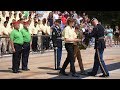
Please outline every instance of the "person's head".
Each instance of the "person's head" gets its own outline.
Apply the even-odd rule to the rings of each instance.
[[[2,11],[2,16],[5,17],[5,11]]]
[[[20,26],[19,24],[20,24],[18,21],[16,22],[17,21],[13,22],[13,27],[18,30],[19,30]]]
[[[109,26],[105,25],[105,29],[109,28],[107,27]]]
[[[36,20],[34,23],[34,26],[37,26],[38,22]]]
[[[20,23],[23,24],[24,20],[23,18],[20,18]]]
[[[70,27],[74,26],[74,22],[73,18],[68,18],[67,21],[67,25],[72,26]]]
[[[80,28],[80,26],[79,25],[75,25],[75,32],[78,32]]]
[[[58,26],[60,25],[60,20],[58,19],[55,20],[55,25]]]
[[[12,13],[12,11],[9,11],[9,16],[11,19]]]
[[[4,24],[5,27],[7,27],[8,21],[5,21]]]
[[[10,23],[11,28],[13,28],[13,23]]]
[[[58,14],[58,11],[53,12],[56,14]]]
[[[117,26],[115,26],[115,29],[119,29],[119,27]]]
[[[17,16],[17,13],[14,12],[14,18],[18,17]]]
[[[94,17],[91,21],[91,23],[94,27],[95,26],[100,23],[99,22],[96,18],[95,18]]]
[[[22,13],[19,13],[19,18],[22,18]]]
[[[38,20],[38,24],[41,24],[41,20],[39,18]]]
[[[9,21],[9,17],[6,17],[6,21]]]
[[[42,23],[43,25],[46,24],[46,18],[43,18]]]
[[[26,29],[28,29],[29,25],[29,23],[27,22],[23,22],[23,27]]]
[[[53,12],[50,12],[48,16],[49,18],[53,18]]]

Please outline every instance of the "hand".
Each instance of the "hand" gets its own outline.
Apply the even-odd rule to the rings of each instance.
[[[13,49],[13,53],[17,52],[16,51],[14,47]]]
[[[80,39],[74,39],[74,42],[80,42],[82,40]]]

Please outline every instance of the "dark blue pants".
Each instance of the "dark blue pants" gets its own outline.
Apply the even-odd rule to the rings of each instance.
[[[14,54],[13,52],[12,61],[12,70],[14,71],[18,71],[19,69],[21,56],[22,50],[22,45],[16,44],[14,44],[14,47],[16,52]]]
[[[103,74],[104,75],[109,75],[109,73],[105,64],[104,60],[103,59],[103,55],[104,49],[96,49],[94,59],[94,64],[92,72],[95,76],[96,75],[99,68],[99,65],[101,70]]]
[[[73,74],[77,71],[75,71],[74,60],[74,47],[72,43],[65,43],[65,47],[67,51],[67,57],[63,65],[61,71],[62,69],[63,73],[70,62],[70,69]]]
[[[58,47],[57,50],[57,67],[60,67],[60,65],[62,54],[62,47]]]
[[[24,43],[23,46],[24,50],[23,48],[22,55],[22,69],[28,69],[28,61],[30,48],[30,43]]]

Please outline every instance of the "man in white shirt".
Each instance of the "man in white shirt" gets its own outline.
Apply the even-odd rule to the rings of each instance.
[[[6,21],[4,23],[4,26],[2,27],[3,31],[3,37],[8,37],[9,36],[7,24],[9,23]],[[3,52],[6,53],[7,51],[8,39],[9,38],[2,38],[3,48]]]
[[[56,21],[54,20],[59,19],[59,16],[57,11],[55,11],[55,13],[53,15],[53,21]]]
[[[34,52],[38,51],[37,45],[39,44],[37,44],[38,40],[38,36],[37,35],[39,28],[37,24],[37,22],[35,22],[34,25],[35,26],[31,29],[33,37],[32,40],[32,49]]]
[[[2,57],[1,53],[2,43],[2,39],[1,38],[3,34],[3,30],[0,26],[0,57]]]

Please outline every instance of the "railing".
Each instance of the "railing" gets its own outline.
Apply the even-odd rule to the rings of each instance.
[[[48,39],[48,42],[45,43],[49,43],[49,48],[48,49],[53,49],[52,40],[51,40],[51,35],[31,35],[32,36],[32,41],[34,36],[37,36],[39,39],[37,40],[37,51],[36,52],[40,52],[42,54],[44,53],[45,50],[44,48],[44,43],[45,41],[44,41],[45,39],[43,38],[50,37],[50,39]],[[3,48],[2,45],[0,45],[0,56],[5,55],[5,54],[11,54],[11,53],[4,53],[4,52],[2,52],[2,50]],[[1,40],[2,38],[11,38],[7,36],[0,36],[0,43],[2,43],[2,41]],[[31,48],[31,51],[33,52],[32,48]],[[8,47],[6,46],[6,47]],[[39,37],[40,37],[40,38]]]

